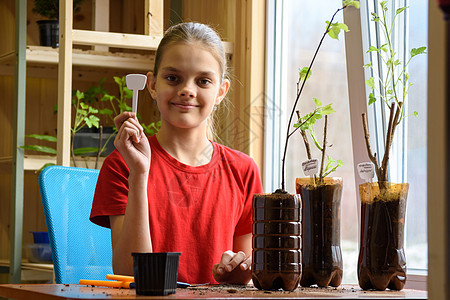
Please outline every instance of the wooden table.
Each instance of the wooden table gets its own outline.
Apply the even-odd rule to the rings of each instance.
[[[136,295],[135,289],[123,289],[94,287],[82,285],[70,284],[0,284],[0,297],[5,297],[15,299],[34,300],[51,299],[55,300],[60,299],[148,299],[161,298],[190,299],[201,298],[206,299],[210,298],[219,299],[223,298],[284,299],[329,299],[333,298],[340,299],[427,299],[427,292],[418,290],[386,291],[362,291],[358,286],[345,285],[335,288],[297,288],[294,292],[278,291],[262,291],[258,290],[252,286],[220,285],[214,285],[194,287],[183,289],[177,289],[177,293],[164,297],[153,297]]]

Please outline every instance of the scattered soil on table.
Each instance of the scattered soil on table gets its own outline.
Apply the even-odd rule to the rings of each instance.
[[[250,291],[254,295],[263,294],[286,295],[300,291],[303,292],[315,292],[335,294],[338,293],[345,293],[346,289],[342,287],[325,288],[317,287],[299,287],[292,291],[276,290],[260,290],[256,288],[252,285],[237,285],[226,284],[222,285],[207,285],[188,287],[187,290],[191,290],[194,294],[200,295],[204,295],[212,293],[229,294],[242,294],[245,292],[248,296]],[[352,291],[357,291],[352,288]]]

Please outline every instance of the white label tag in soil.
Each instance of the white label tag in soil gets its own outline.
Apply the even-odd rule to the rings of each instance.
[[[318,159],[311,159],[302,163],[302,168],[305,175],[306,176],[311,176],[317,173],[318,171]]]
[[[373,163],[369,162],[362,162],[364,163],[359,163],[357,167],[358,167],[358,172],[360,177],[365,180],[369,180],[373,178],[374,176],[374,167]]]

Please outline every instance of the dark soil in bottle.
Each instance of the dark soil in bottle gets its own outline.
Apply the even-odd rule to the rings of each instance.
[[[288,194],[275,193],[271,194],[254,195],[253,202],[253,227],[252,280],[256,288],[266,290],[275,290],[280,289],[291,291],[298,287],[301,275],[301,214],[301,204],[297,196]]]
[[[301,185],[297,184],[297,193],[301,195],[303,212],[302,215],[302,230],[303,234],[302,249],[303,254],[301,286],[306,287],[316,284],[320,287],[324,287],[331,286],[336,287],[341,284],[343,273],[343,264],[340,243],[340,204],[342,192],[342,182],[318,186],[310,185]]]
[[[403,289],[406,279],[406,260],[404,250],[404,226],[406,203],[406,194],[403,198],[387,201],[375,198],[373,202],[361,202],[361,237],[360,252],[358,262],[358,272],[359,284],[362,289],[366,290],[370,289],[383,290],[387,288],[394,290],[399,290]]]

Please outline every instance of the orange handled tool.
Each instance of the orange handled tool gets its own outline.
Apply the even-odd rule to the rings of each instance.
[[[106,275],[106,279],[121,281],[126,282],[133,282],[135,281],[133,276],[120,275],[108,274]]]
[[[134,283],[129,281],[122,281],[94,280],[84,280],[82,279],[78,281],[80,285],[89,285],[106,287],[125,288],[134,288]]]

